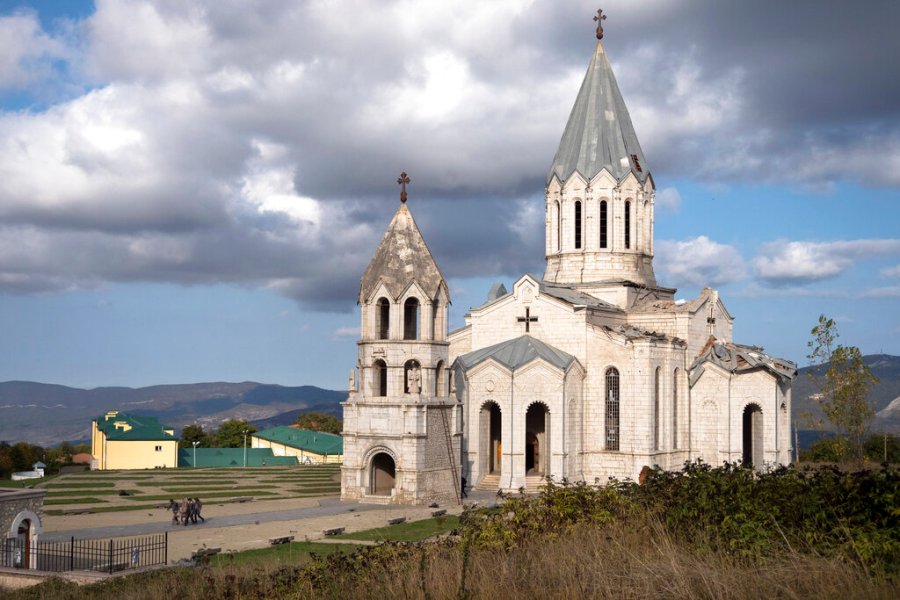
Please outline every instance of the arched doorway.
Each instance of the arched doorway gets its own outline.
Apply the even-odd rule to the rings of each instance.
[[[381,452],[374,455],[371,461],[370,486],[370,494],[382,496],[390,496],[395,486],[396,471],[394,459],[387,453]]]
[[[498,405],[493,401],[484,403],[481,409],[480,427],[481,431],[481,451],[483,458],[483,474],[499,474],[501,470],[502,458],[502,436],[501,411]]]
[[[548,428],[547,424],[549,412],[545,404],[539,402],[532,405],[527,409],[525,423],[526,427],[525,444],[525,467],[526,475],[536,475],[545,476],[549,471],[549,446],[547,438]]]
[[[743,416],[743,462],[745,466],[759,468],[763,467],[763,416],[761,408],[756,404],[750,404],[744,409]]]
[[[16,568],[31,569],[31,520],[25,519],[19,525],[16,538],[14,565]]]

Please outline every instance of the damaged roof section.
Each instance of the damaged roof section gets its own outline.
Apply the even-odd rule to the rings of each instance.
[[[590,308],[596,308],[615,311],[622,312],[620,308],[612,304],[568,286],[558,284],[546,281],[539,281],[540,292],[548,295],[568,303],[574,306],[584,306]]]
[[[711,337],[691,366],[690,382],[692,386],[700,377],[705,369],[704,365],[711,363],[731,373],[738,373],[750,371],[761,368],[767,370],[783,382],[792,380],[797,372],[796,364],[788,360],[768,355],[760,347],[721,342]]]
[[[401,296],[411,283],[415,281],[431,299],[435,298],[442,284],[446,288],[443,276],[424,240],[406,204],[401,204],[388,227],[380,244],[360,281],[359,303],[364,304],[382,281],[395,301]]]
[[[650,339],[659,341],[670,340],[674,343],[679,344],[685,343],[681,338],[669,336],[663,333],[642,329],[629,324],[622,324],[624,325],[606,326],[601,327],[603,330],[620,335],[630,340],[646,339]]]

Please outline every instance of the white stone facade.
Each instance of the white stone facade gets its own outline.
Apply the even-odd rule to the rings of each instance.
[[[533,490],[546,479],[604,482],[611,477],[637,479],[643,467],[678,469],[691,460],[744,462],[758,468],[790,462],[791,381],[797,369],[791,362],[767,356],[760,348],[733,343],[733,319],[716,291],[706,288],[692,301],[675,300],[675,289],[658,286],[653,269],[655,187],[602,47],[599,43],[547,179],[545,194],[546,227],[545,242],[546,270],[541,280],[527,274],[518,279],[510,292],[496,287],[485,304],[469,310],[464,327],[447,335],[447,286],[404,204],[395,216],[361,283],[361,338],[359,342],[358,376],[345,405],[343,497],[415,503],[456,497],[460,478],[483,489]],[[417,298],[420,306],[418,334],[411,340],[403,323],[408,298]],[[381,455],[396,464],[396,478],[389,490],[378,482]],[[409,390],[409,360],[420,365],[421,392]],[[402,326],[384,330],[384,321]]]

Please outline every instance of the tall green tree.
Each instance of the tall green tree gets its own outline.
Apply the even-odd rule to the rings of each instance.
[[[248,437],[247,442],[248,448],[250,444],[249,435],[257,431],[256,427],[249,424],[246,420],[240,419],[232,419],[222,423],[214,437],[215,447],[243,447],[245,436],[245,432]]]
[[[870,387],[879,381],[863,361],[861,351],[855,346],[835,345],[839,335],[835,321],[820,315],[817,325],[811,331],[812,338],[808,344],[810,351],[808,357],[812,365],[817,366],[809,372],[820,391],[821,407],[826,418],[834,426],[839,437],[848,439],[851,457],[862,461],[864,437],[875,412],[868,395]]]
[[[198,442],[197,447],[206,448],[212,446],[213,440],[211,434],[207,432],[198,424],[192,424],[184,427],[179,442],[179,448],[193,448],[193,442]]]
[[[320,412],[300,413],[295,422],[300,428],[314,431],[318,431],[336,434],[341,434],[343,427],[342,421],[335,416]]]

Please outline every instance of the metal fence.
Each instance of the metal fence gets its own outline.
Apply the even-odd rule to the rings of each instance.
[[[6,540],[0,566],[55,572],[85,570],[109,573],[167,563],[168,532],[160,534],[104,540],[78,540],[73,537],[68,541],[27,543],[27,541],[15,538]]]

